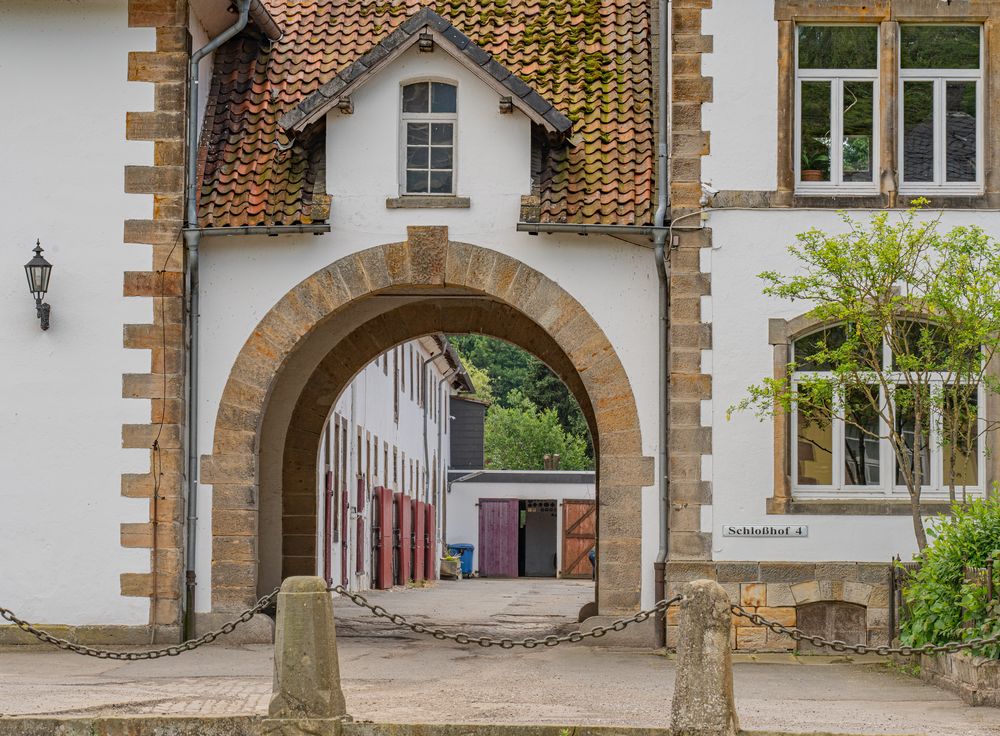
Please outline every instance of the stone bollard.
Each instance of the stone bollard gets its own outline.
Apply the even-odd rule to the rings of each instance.
[[[677,665],[671,722],[672,736],[737,736],[739,729],[734,702],[730,642],[730,634],[732,617],[729,598],[724,589],[714,581],[698,580],[685,585],[682,591],[686,599],[680,603],[680,617],[677,647]]]
[[[277,601],[277,620],[275,641],[273,694],[269,706],[269,719],[293,719],[301,722],[317,719],[345,719],[346,707],[341,686],[332,600],[323,580],[319,577],[301,576],[284,579]],[[288,729],[269,729],[292,733]]]

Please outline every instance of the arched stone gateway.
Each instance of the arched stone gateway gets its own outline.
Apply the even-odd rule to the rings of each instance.
[[[641,579],[641,488],[653,484],[653,458],[643,456],[635,401],[626,372],[607,337],[580,303],[553,281],[515,259],[493,250],[448,240],[446,227],[410,227],[407,241],[358,251],[311,275],[288,292],[255,327],[233,365],[218,408],[211,455],[202,456],[201,482],[212,485],[212,612],[217,614],[242,609],[258,595],[259,561],[275,566],[280,558],[281,575],[314,574],[317,506],[316,463],[322,427],[339,394],[362,368],[387,349],[410,339],[435,332],[478,332],[505,339],[539,356],[569,385],[590,425],[596,449],[599,517],[598,612],[604,616],[638,609]],[[279,494],[282,523],[281,542],[259,535],[259,502],[270,494]]]

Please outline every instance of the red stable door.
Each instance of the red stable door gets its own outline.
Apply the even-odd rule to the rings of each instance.
[[[484,577],[518,577],[518,553],[519,503],[518,499],[489,499],[481,498],[479,502],[479,574]]]
[[[426,579],[431,580],[437,579],[438,575],[436,540],[436,513],[435,506],[431,504],[425,504],[425,569]]]
[[[333,485],[333,471],[328,471],[325,476],[324,495],[323,553],[324,565],[324,578],[328,586],[333,584],[333,547],[332,542],[334,533],[333,524],[333,515],[335,500],[335,495]]]
[[[396,572],[396,585],[406,585],[412,578],[412,559],[411,555],[412,549],[412,506],[410,496],[400,493],[396,493],[396,507],[398,515],[398,536],[397,540],[398,548],[398,564]]]
[[[347,587],[349,584],[348,567],[349,545],[349,496],[346,486],[341,495],[341,541],[342,545],[341,554],[341,584]]]
[[[415,511],[413,520],[414,532],[414,545],[413,556],[414,580],[421,581],[427,579],[425,563],[426,563],[426,539],[425,535],[426,525],[426,503],[419,501],[414,502]]]
[[[359,575],[364,574],[365,570],[366,541],[365,526],[366,492],[366,479],[362,474],[357,481],[356,510],[357,514],[356,525],[356,559],[355,572]]]
[[[377,528],[377,564],[375,568],[376,579],[375,584],[378,589],[388,589],[392,587],[393,581],[393,530],[394,526],[393,515],[393,494],[390,488],[378,487],[375,492]]]

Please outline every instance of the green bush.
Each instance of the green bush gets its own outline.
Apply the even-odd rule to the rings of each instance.
[[[904,644],[918,646],[930,643],[938,644],[1000,634],[1000,605],[987,599],[985,585],[964,581],[963,566],[985,567],[990,557],[1000,563],[1000,499],[994,494],[994,498],[974,501],[964,506],[956,505],[951,516],[943,518],[927,533],[932,540],[917,559],[922,564],[918,572],[913,575],[903,591],[910,615],[902,623],[901,638]],[[1000,644],[979,648],[975,654],[1000,659]],[[996,578],[1000,578],[1000,564],[994,567]],[[971,621],[973,626],[965,627],[963,621]]]

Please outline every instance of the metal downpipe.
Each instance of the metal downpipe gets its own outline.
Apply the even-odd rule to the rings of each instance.
[[[188,344],[188,376],[186,398],[187,446],[187,506],[185,596],[182,632],[183,639],[193,638],[196,585],[198,477],[198,360],[199,353],[198,332],[199,300],[199,247],[201,234],[198,230],[197,196],[198,108],[199,62],[206,56],[243,30],[248,23],[251,0],[240,0],[240,12],[236,22],[206,45],[192,54],[188,67],[188,96],[185,242],[187,253],[187,267],[185,271],[185,284],[188,297],[187,312]]]
[[[671,5],[670,0],[659,0],[658,115],[658,140],[657,165],[658,203],[655,211],[653,240],[658,283],[658,419],[658,430],[659,548],[654,567],[654,596],[657,601],[665,598],[665,567],[668,554],[669,522],[669,451],[668,446],[669,406],[668,398],[669,380],[669,261],[666,241],[669,233],[664,228],[669,206],[668,123],[669,34]],[[665,616],[661,612],[655,619],[656,647],[666,646]]]

